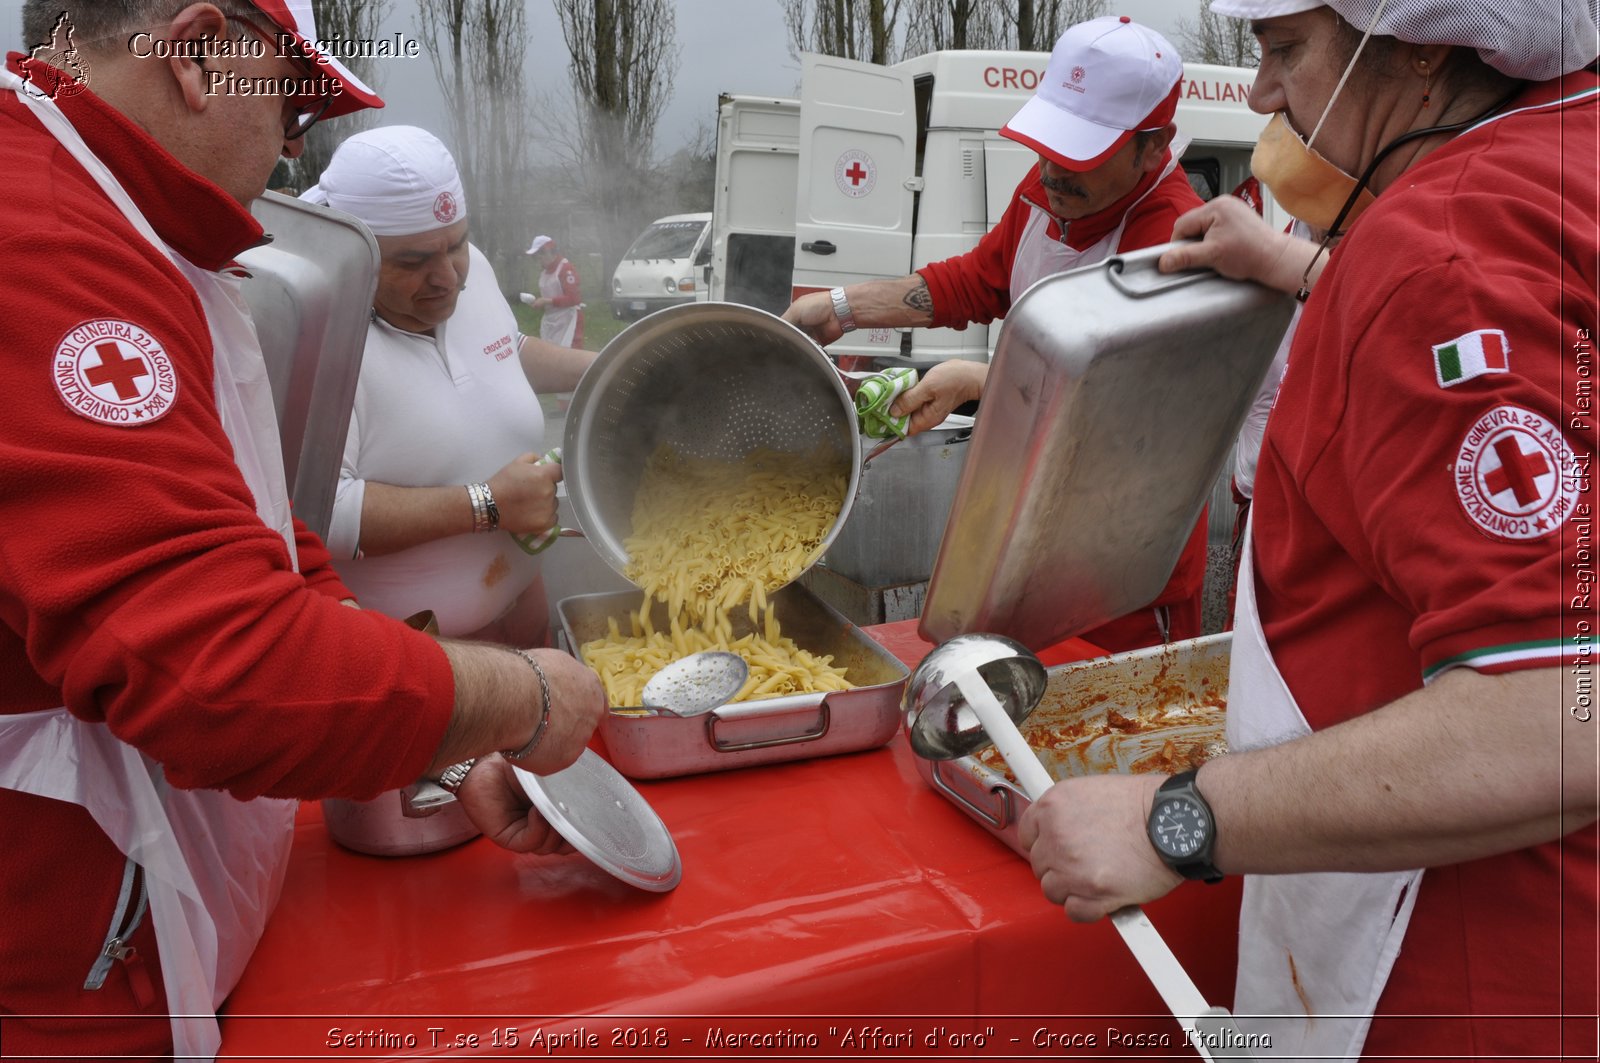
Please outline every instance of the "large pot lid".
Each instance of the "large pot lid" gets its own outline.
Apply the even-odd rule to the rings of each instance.
[[[679,884],[683,870],[673,837],[648,802],[616,770],[594,751],[587,748],[572,766],[550,775],[540,777],[517,766],[516,775],[537,810],[572,846],[610,874],[638,888],[654,892],[669,892]]]

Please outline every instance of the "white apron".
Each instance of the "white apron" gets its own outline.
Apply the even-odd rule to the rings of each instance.
[[[1115,252],[1134,207],[1152,192],[1179,164],[1179,159],[1188,142],[1175,139],[1170,146],[1171,157],[1159,176],[1139,199],[1130,204],[1116,228],[1104,238],[1085,249],[1078,250],[1061,241],[1048,238],[1048,229],[1053,216],[1047,211],[1030,203],[1031,214],[1020,239],[1013,263],[1010,280],[1010,299],[1014,305],[1026,290],[1042,279],[1076,268],[1092,265],[1103,261]]]
[[[238,980],[277,899],[285,871],[296,804],[285,800],[240,801],[225,792],[175,790],[166,783],[159,765],[113,736],[106,724],[86,722],[61,709],[0,718],[0,786],[82,805],[122,852],[143,867],[167,996],[176,1058],[212,1059],[222,1040],[214,1012]],[[256,334],[235,278],[200,270],[164,244],[108,169],[95,156],[52,101],[34,98],[15,75],[0,69],[0,87],[14,92],[85,169],[142,235],[167,256],[193,286],[204,308],[214,348],[216,404],[239,468],[253,494],[260,518],[283,536],[293,563],[297,561],[274,405]],[[85,973],[96,957],[84,956]]]
[[[1377,1001],[1387,981],[1411,917],[1421,870],[1385,873],[1329,873],[1245,876],[1241,911],[1239,957],[1234,1013],[1241,1033],[1269,1035],[1272,1047],[1258,1054],[1325,1059],[1354,1059],[1360,1054]],[[1246,525],[1235,612],[1226,734],[1230,751],[1242,751],[1275,745],[1312,733],[1272,659],[1260,621],[1253,587],[1253,516]]]
[[[580,308],[577,304],[569,307],[556,307],[548,304],[544,309],[540,327],[540,335],[542,339],[558,346],[569,347],[573,345]],[[559,298],[563,293],[561,278],[562,266],[567,265],[567,260],[563,259],[552,270],[541,270],[539,277],[539,288],[541,296],[551,299]]]

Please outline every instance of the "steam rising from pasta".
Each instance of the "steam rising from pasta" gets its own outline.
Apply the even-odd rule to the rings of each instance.
[[[738,652],[750,664],[750,676],[733,701],[850,687],[842,669],[831,666],[831,657],[812,655],[781,634],[778,618],[768,606],[767,594],[789,583],[819,557],[823,540],[841,510],[848,479],[835,459],[821,455],[797,455],[761,450],[738,461],[687,459],[664,445],[649,459],[633,504],[633,531],[624,544],[630,556],[627,576],[646,591],[641,610],[630,617],[632,637],[624,638],[614,618],[609,637],[582,645],[582,658],[600,674],[613,706],[639,706],[643,685],[659,668],[682,656],[708,648]],[[734,636],[733,612],[744,605],[752,630],[740,638]],[[651,615],[653,601],[665,603],[669,630],[657,631]]]

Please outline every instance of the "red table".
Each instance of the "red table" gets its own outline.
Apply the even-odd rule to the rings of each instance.
[[[881,750],[637,785],[673,834],[685,866],[682,884],[670,894],[647,894],[612,878],[580,856],[518,857],[480,839],[444,853],[390,860],[353,854],[330,842],[315,804],[302,808],[283,898],[223,1018],[223,1057],[383,1059],[574,1056],[588,1059],[768,1055],[794,1058],[953,1055],[970,1058],[1185,1055],[1181,1033],[1108,922],[1077,926],[1044,900],[1026,863],[923,784],[903,735]],[[1231,1004],[1239,887],[1188,885],[1146,909],[1210,1002]],[[906,622],[868,630],[910,665],[928,648]],[[1044,656],[1052,662],[1095,652],[1081,641]]]

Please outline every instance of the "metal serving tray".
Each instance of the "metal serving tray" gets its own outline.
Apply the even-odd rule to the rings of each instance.
[[[1050,668],[1045,695],[1020,728],[1054,780],[1116,770],[1163,770],[1159,754],[1139,763],[1136,753],[1149,753],[1170,738],[1179,757],[1205,760],[1226,750],[1220,706],[1226,706],[1232,634],[1224,633]],[[1031,802],[992,750],[949,761],[916,760],[917,770],[930,786],[1019,854],[1024,852],[1018,838],[1018,821]],[[1110,731],[1110,736],[1097,739],[1086,758],[1076,745],[1067,750],[1051,748],[1051,738],[1077,726],[1090,733]],[[1124,717],[1164,723],[1125,740],[1105,725],[1112,710]]]
[[[900,661],[803,586],[793,583],[771,596],[785,636],[812,653],[832,655],[834,665],[846,668],[854,690],[792,695],[727,705],[699,718],[680,718],[637,707],[614,706],[599,727],[613,766],[635,779],[663,778],[804,759],[875,748],[886,743],[899,727],[899,699],[909,671]],[[642,590],[572,596],[557,603],[562,636],[569,651],[580,657],[582,644],[608,635],[607,618],[616,617],[623,632],[630,630],[627,618],[641,606]],[[749,631],[748,616],[736,612],[733,618],[735,638]],[[653,617],[659,630],[668,627],[664,604],[656,602]]]
[[[380,253],[368,229],[352,216],[268,191],[250,206],[272,241],[241,253],[237,260],[250,274],[241,285],[260,339],[277,408],[287,483],[296,516],[321,537],[327,535],[377,280]]]
[[[934,643],[971,631],[1004,634],[1037,650],[1153,601],[1165,584],[1213,485],[1292,314],[1293,298],[1203,270],[1162,276],[1154,264],[1168,244],[1041,280],[1013,304],[1001,332],[964,468],[930,581],[919,632]]]

